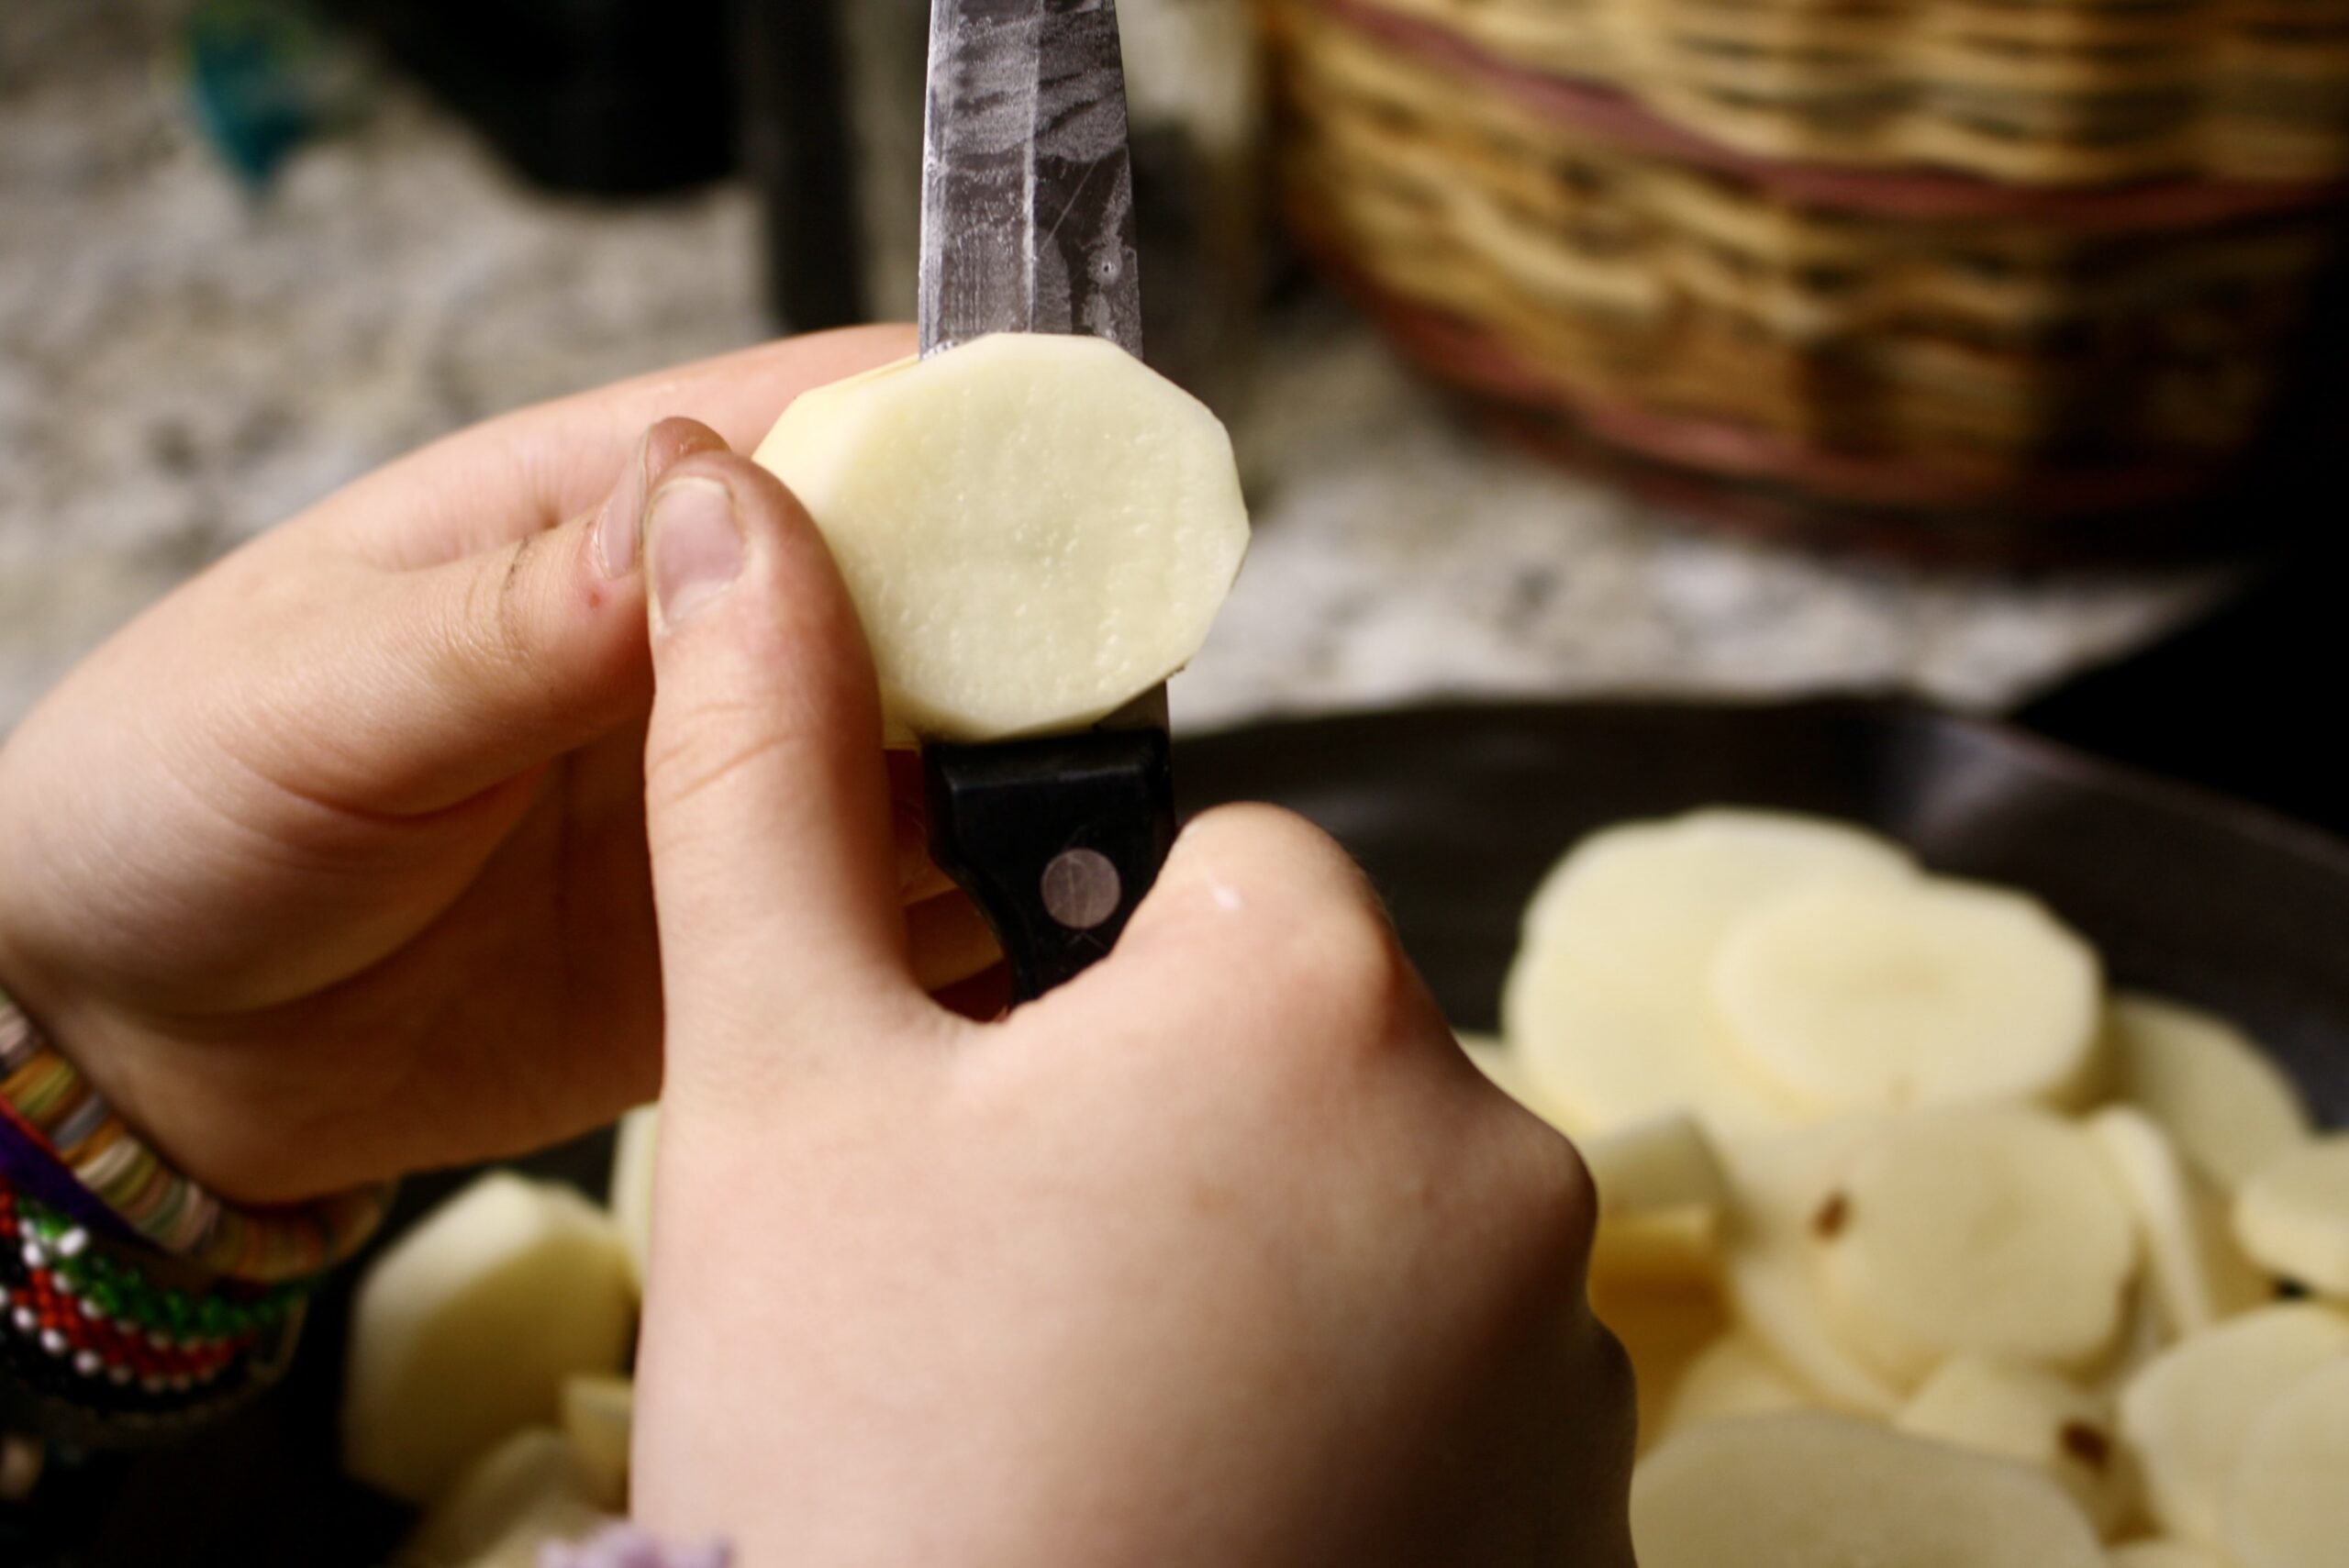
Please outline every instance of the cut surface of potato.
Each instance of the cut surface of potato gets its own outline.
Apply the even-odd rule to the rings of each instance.
[[[2185,1163],[2157,1123],[2132,1106],[2114,1106],[2096,1114],[2085,1123],[2136,1216],[2148,1266],[2147,1276],[2165,1329],[2171,1338],[2192,1335],[2274,1297],[2273,1284],[2254,1269],[2238,1248],[2216,1195],[2202,1177]]]
[[[1715,1340],[1687,1367],[1664,1415],[1661,1435],[1666,1437],[1704,1422],[1816,1407],[1816,1402],[1749,1334],[1734,1330]]]
[[[2107,1561],[2095,1532],[2067,1496],[2043,1474],[2029,1468],[1835,1416],[1796,1412],[1698,1425],[1673,1437],[1639,1466],[1631,1493],[1632,1534],[1642,1568],[2102,1568]]]
[[[2206,1011],[2143,995],[2126,995],[2115,1000],[2110,1017],[2118,1095],[2160,1123],[2189,1162],[2230,1195],[2275,1157],[2313,1136],[2313,1119],[2292,1082],[2274,1061],[2233,1025]]]
[[[807,393],[788,408],[756,454],[805,504],[838,561],[873,651],[893,737],[974,741],[1079,728],[1110,713],[1184,667],[1199,650],[1240,570],[1250,532],[1230,436],[1206,406],[1104,339],[1004,333]]]
[[[2165,1531],[2207,1545],[2219,1544],[2223,1499],[2253,1423],[2271,1402],[2332,1363],[2349,1356],[2349,1316],[2312,1303],[2291,1303],[2256,1309],[2176,1346],[2148,1365],[2124,1391],[2120,1405],[2121,1430],[2139,1463],[2149,1511]]]
[[[2148,1539],[2125,1543],[2113,1548],[2110,1554],[2111,1568],[2232,1568],[2210,1551],[2195,1543],[2165,1539]]]
[[[1723,1147],[1736,1204],[1735,1226],[1725,1268],[1727,1289],[1740,1322],[1821,1406],[1854,1414],[1888,1419],[1903,1401],[1905,1390],[1849,1348],[1831,1328],[1817,1268],[1823,1220],[1833,1217],[1833,1200],[1859,1151],[1882,1134],[1880,1118],[1857,1118]]]
[[[1712,1288],[1720,1282],[1726,1251],[1725,1219],[1720,1210],[1690,1207],[1601,1219],[1595,1237],[1589,1266],[1591,1281],[1636,1288],[1657,1287]]]
[[[645,1279],[651,1254],[653,1183],[659,1114],[657,1105],[640,1107],[626,1114],[617,1127],[613,1164],[607,1192],[607,1205],[624,1242],[640,1291]]]
[[[1589,1296],[1593,1314],[1620,1340],[1635,1373],[1639,1429],[1645,1442],[1663,1430],[1665,1413],[1688,1369],[1708,1346],[1728,1330],[1729,1321],[1721,1298],[1708,1288],[1629,1286],[1594,1278]]]
[[[1584,841],[1553,870],[1532,902],[1503,1000],[1505,1030],[1549,1104],[1576,1134],[1589,1134],[1676,1113],[1694,1114],[1715,1132],[1784,1126],[1796,1111],[1738,1062],[1711,1012],[1705,982],[1722,936],[1741,917],[1790,892],[1831,882],[1898,882],[1915,877],[1913,863],[1895,846],[1840,825],[1769,813],[1723,810],[1610,829]]]
[[[635,1386],[629,1377],[598,1374],[568,1379],[561,1394],[561,1425],[588,1485],[587,1496],[600,1509],[621,1513],[627,1508]]]
[[[2243,1568],[2336,1568],[2349,1558],[2349,1359],[2344,1357],[2280,1396],[2256,1418],[2245,1438],[2228,1488],[2223,1515],[2223,1549]]]
[[[1720,1209],[1729,1198],[1722,1169],[1710,1140],[1694,1118],[1680,1113],[1584,1140],[1579,1148],[1598,1190],[1602,1218],[1688,1208]]]
[[[1898,1415],[1894,1425],[1905,1432],[2016,1461],[2041,1470],[2065,1488],[2101,1533],[2110,1534],[2124,1520],[2132,1499],[2114,1415],[2105,1401],[2060,1377],[2029,1367],[1964,1356],[1951,1361],[1930,1379]]]
[[[624,1246],[607,1216],[570,1190],[500,1173],[480,1177],[380,1255],[362,1283],[355,1304],[342,1418],[343,1456],[351,1475],[396,1497],[421,1503],[433,1498],[475,1460],[518,1430],[555,1423],[562,1383],[573,1373],[618,1372],[626,1362],[634,1322],[635,1293]]]
[[[2077,1095],[2096,1074],[2101,1033],[2100,968],[2091,949],[2032,900],[2006,891],[1943,881],[1821,887],[1789,896],[1755,913],[1726,935],[1711,976],[1712,991],[1731,1036],[1769,1080],[1807,1104],[1830,1113],[2023,1098],[2058,1102]]]
[[[568,1503],[575,1513],[594,1513],[592,1482],[564,1436],[548,1428],[533,1428],[517,1433],[476,1462],[449,1487],[401,1550],[400,1568],[461,1568],[493,1550],[526,1522],[557,1513]]]
[[[1835,1222],[1822,1235],[1825,1288],[1837,1323],[1871,1361],[1910,1387],[1950,1356],[1967,1354],[2061,1368],[2083,1367],[2112,1346],[2126,1312],[2139,1259],[2136,1226],[2103,1160],[2079,1129],[2046,1112],[2021,1106],[1936,1110],[1894,1120],[1858,1153],[1831,1203]]]
[[[2262,1265],[2321,1295],[2349,1300],[2349,1134],[2337,1134],[2286,1151],[2243,1186],[2234,1208],[2234,1232],[2246,1251]]]

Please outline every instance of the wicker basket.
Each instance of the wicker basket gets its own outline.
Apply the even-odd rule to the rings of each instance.
[[[2340,207],[2330,186],[2200,179],[2056,192],[1934,170],[1878,171],[1760,158],[1664,117],[1629,96],[1497,58],[1502,44],[1531,59],[1595,30],[1617,40],[1600,58],[1625,61],[1691,17],[1735,19],[1754,36],[1791,41],[1843,16],[1877,19],[1851,36],[1888,50],[1986,14],[2056,37],[2191,15],[2201,28],[2234,9],[1908,3],[1894,15],[1865,5],[1703,6],[1696,0],[1272,0],[1288,129],[1283,173],[1292,212],[1309,246],[1359,288],[1408,346],[1445,376],[1561,418],[1610,447],[1697,472],[1855,506],[2085,516],[2184,497],[2207,485],[2260,429],[2275,399],[2277,366],[2337,246]],[[2349,0],[2266,0],[2271,11],[2342,14]],[[2199,147],[2248,147],[2220,117]]]
[[[1495,61],[1619,88],[1667,121],[1753,155],[1875,167],[1928,163],[2015,183],[2064,185],[2191,174],[2258,181],[2315,181],[2349,175],[2349,6],[2341,0],[1364,0],[1387,17],[1437,27]]]

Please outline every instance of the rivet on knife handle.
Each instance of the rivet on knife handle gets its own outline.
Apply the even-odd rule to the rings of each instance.
[[[1163,728],[1095,730],[1065,737],[982,746],[932,745],[924,751],[932,858],[971,895],[996,933],[1010,966],[1015,1000],[1031,1000],[1076,977],[1108,953],[1154,882],[1171,850],[1175,827],[1169,740]]]

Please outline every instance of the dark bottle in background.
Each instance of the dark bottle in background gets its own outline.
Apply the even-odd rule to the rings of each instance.
[[[320,0],[321,8],[375,41],[390,58],[475,126],[524,176],[547,188],[584,195],[624,196],[672,192],[721,177],[737,167],[736,83],[729,31],[730,0]],[[781,9],[820,9],[826,0],[775,0]]]

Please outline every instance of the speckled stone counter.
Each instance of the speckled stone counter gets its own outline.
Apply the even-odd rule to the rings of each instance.
[[[0,6],[0,726],[13,720],[82,651],[204,562],[388,458],[463,423],[518,404],[753,340],[768,330],[758,299],[756,213],[740,189],[622,208],[550,199],[518,188],[458,127],[417,96],[389,89],[357,131],[303,153],[267,202],[249,201],[193,136],[160,60],[165,1],[9,0]],[[1259,502],[1259,543],[1248,574],[1209,652],[1176,686],[1177,717],[1194,726],[1448,694],[1763,694],[1903,686],[1965,706],[1997,707],[2159,633],[2225,588],[2210,572],[2061,573],[2018,583],[1819,560],[1713,536],[1475,440],[1333,307],[1272,329],[1238,430]]]

